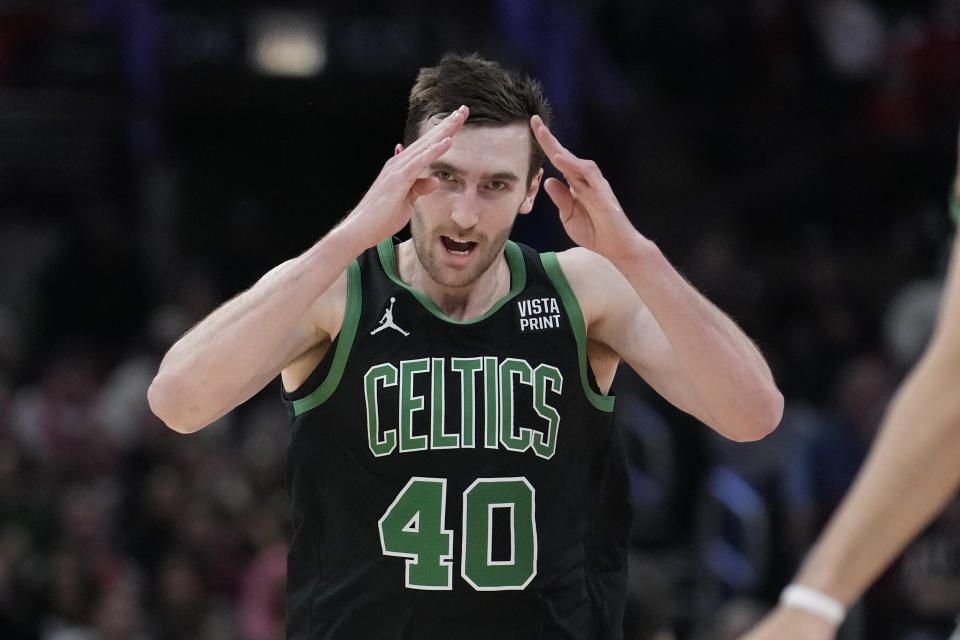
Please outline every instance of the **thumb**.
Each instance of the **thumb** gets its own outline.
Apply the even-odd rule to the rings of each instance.
[[[415,201],[421,196],[426,195],[435,190],[439,183],[435,178],[418,178],[412,184],[405,198],[403,199],[404,207],[413,207]]]
[[[437,179],[430,177],[426,178],[419,178],[415,180],[410,190],[411,200],[414,200],[419,197],[433,192],[437,187],[439,183]]]

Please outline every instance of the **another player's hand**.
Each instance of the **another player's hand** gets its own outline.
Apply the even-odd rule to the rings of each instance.
[[[762,619],[760,623],[739,640],[834,640],[837,630],[835,625],[813,614],[796,609],[779,606]]]
[[[566,232],[572,240],[581,246],[595,251],[615,262],[617,257],[624,255],[630,250],[632,241],[640,236],[624,213],[611,187],[595,162],[579,158],[562,146],[537,115],[530,119],[532,131],[551,163],[561,172],[567,184],[552,177],[545,181],[544,188],[559,210],[560,218]]]
[[[433,177],[421,177],[430,164],[445,153],[452,146],[452,137],[463,125],[469,113],[467,106],[462,106],[441,120],[408,147],[397,146],[397,153],[385,163],[380,173],[364,196],[343,224],[354,226],[365,247],[373,246],[382,240],[395,234],[405,226],[412,216],[414,202],[419,197],[433,191],[439,185]]]

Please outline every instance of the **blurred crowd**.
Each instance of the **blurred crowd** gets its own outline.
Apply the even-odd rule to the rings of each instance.
[[[282,636],[287,502],[283,484],[287,420],[276,383],[204,431],[187,437],[168,430],[148,411],[144,394],[166,348],[189,327],[278,261],[308,247],[356,201],[401,133],[405,90],[419,65],[430,63],[446,48],[475,49],[541,76],[557,107],[558,129],[570,148],[599,162],[639,229],[654,238],[694,284],[739,322],[763,350],[788,401],[777,432],[759,443],[729,443],[666,404],[623,367],[616,382],[617,416],[628,454],[635,507],[628,640],[733,640],[769,606],[844,493],[863,459],[891,394],[926,342],[937,307],[950,227],[944,202],[956,159],[960,88],[960,1],[814,0],[491,1],[429,13],[417,3],[400,2],[390,9],[320,2],[317,9],[344,43],[331,41],[329,76],[311,83],[250,77],[229,62],[238,18],[219,13],[216,4],[130,0],[65,1],[0,6],[0,638],[49,640],[275,639]],[[955,501],[853,610],[840,636],[845,640],[946,639],[960,610],[960,501]],[[544,250],[567,242],[544,201],[517,226],[516,238]]]

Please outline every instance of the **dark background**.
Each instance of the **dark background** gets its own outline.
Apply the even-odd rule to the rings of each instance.
[[[952,233],[945,202],[956,164],[960,82],[960,1],[826,0],[653,0],[291,3],[136,0],[0,1],[0,638],[277,638],[288,514],[282,484],[286,423],[275,384],[203,433],[185,438],[167,430],[147,411],[144,392],[164,351],[184,330],[279,262],[306,249],[357,202],[402,135],[407,92],[419,67],[435,63],[444,51],[475,51],[540,77],[556,110],[555,131],[574,153],[597,160],[638,229],[653,239],[692,282],[740,323],[766,354],[788,403],[779,431],[759,444],[729,444],[663,403],[627,370],[618,377],[618,414],[630,451],[636,515],[628,638],[729,639],[773,601],[854,476],[892,390],[926,343]],[[954,503],[853,610],[845,638],[946,638],[960,609],[960,510]],[[259,71],[252,58],[264,26],[278,21],[310,27],[325,63],[305,78]],[[514,238],[544,250],[570,246],[544,195],[531,215],[519,218]]]

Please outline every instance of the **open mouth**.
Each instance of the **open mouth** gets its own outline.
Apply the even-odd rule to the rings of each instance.
[[[446,250],[450,253],[457,255],[466,256],[476,247],[477,243],[470,241],[459,241],[447,236],[441,236],[441,240]]]

